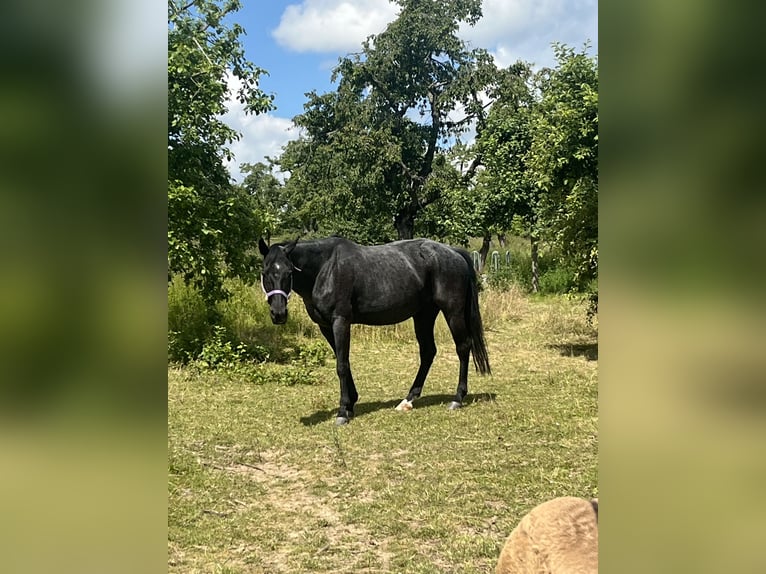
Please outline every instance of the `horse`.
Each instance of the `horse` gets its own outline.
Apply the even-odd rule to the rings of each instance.
[[[460,408],[468,390],[469,353],[473,358],[475,369],[482,375],[491,373],[478,300],[477,280],[470,255],[464,250],[426,239],[401,240],[381,245],[362,246],[344,238],[334,236],[316,240],[283,242],[269,246],[260,237],[259,250],[263,257],[261,283],[274,325],[287,322],[289,300],[293,291],[300,295],[309,316],[316,324],[334,352],[340,388],[340,400],[335,425],[347,424],[353,416],[358,395],[350,367],[349,357],[351,324],[381,325],[396,324],[412,317],[420,356],[420,365],[409,392],[395,409],[408,412],[421,394],[426,377],[435,357],[434,325],[439,312],[443,313],[452,335],[460,363],[458,382],[455,398],[447,407],[452,410]]]

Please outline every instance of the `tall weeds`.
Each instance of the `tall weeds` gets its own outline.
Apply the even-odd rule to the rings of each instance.
[[[170,361],[183,363],[201,358],[210,363],[225,363],[237,358],[244,360],[284,363],[294,361],[319,363],[324,360],[323,353],[330,354],[330,350],[318,328],[309,317],[299,298],[291,299],[288,320],[285,325],[272,325],[269,309],[259,287],[235,279],[227,283],[230,295],[227,300],[219,303],[215,310],[213,324],[201,298],[193,288],[176,278],[168,286],[168,355]],[[489,332],[521,321],[532,312],[532,301],[522,286],[512,283],[502,288],[487,287],[479,293],[479,302],[485,331]],[[352,341],[373,345],[394,344],[415,344],[415,337],[411,320],[399,324],[382,326],[352,325]],[[586,310],[570,304],[562,304],[546,311],[533,321],[544,322],[547,332],[592,332],[593,327],[588,325]],[[441,313],[435,324],[435,338],[438,346],[450,346],[454,344],[446,321]]]
[[[168,284],[168,357],[170,361],[186,363],[207,354],[207,361],[217,348],[226,353],[227,343],[243,358],[284,362],[299,357],[322,334],[308,316],[299,300],[295,300],[290,304],[289,318],[286,325],[278,326],[272,324],[268,307],[258,286],[249,285],[240,280],[230,280],[225,283],[230,295],[226,300],[218,303],[215,309],[207,309],[199,293],[177,276]]]

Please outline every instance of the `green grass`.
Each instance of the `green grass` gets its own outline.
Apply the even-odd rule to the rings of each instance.
[[[173,366],[168,370],[169,528],[169,572],[210,572],[331,572],[492,573],[502,542],[523,514],[541,501],[560,495],[597,496],[597,332],[586,323],[584,305],[566,297],[527,297],[516,289],[501,293],[489,290],[480,294],[493,377],[469,376],[469,396],[463,409],[449,412],[446,407],[455,392],[458,363],[447,327],[440,317],[436,330],[439,351],[423,392],[411,413],[399,413],[393,408],[408,390],[417,368],[417,348],[410,323],[387,327],[353,326],[351,360],[360,398],[352,424],[340,428],[333,426],[339,388],[332,359],[310,368],[312,384],[282,385],[248,376],[247,370],[230,373]],[[301,346],[315,336],[304,310],[294,301],[287,331]],[[244,317],[243,328],[252,328]]]

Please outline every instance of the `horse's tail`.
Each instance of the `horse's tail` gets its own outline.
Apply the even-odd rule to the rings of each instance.
[[[459,249],[457,250],[466,261],[468,268],[466,303],[465,307],[466,321],[470,339],[471,347],[471,352],[476,370],[482,375],[491,374],[488,354],[484,337],[484,332],[482,320],[479,307],[478,296],[477,278],[473,265],[473,261],[469,253],[463,250]]]

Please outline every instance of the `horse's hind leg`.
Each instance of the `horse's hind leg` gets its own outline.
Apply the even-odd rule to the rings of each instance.
[[[413,383],[406,398],[397,406],[397,410],[412,410],[412,401],[421,395],[424,383],[436,354],[436,347],[434,337],[434,324],[439,312],[438,308],[431,308],[420,312],[413,317],[416,337],[419,345],[420,361],[420,365]]]
[[[465,314],[462,312],[452,314],[447,318],[447,322],[453,337],[456,347],[456,351],[460,362],[459,377],[455,399],[449,406],[449,410],[453,410],[462,407],[462,403],[468,391],[467,380],[468,376],[470,352],[471,346],[469,334],[465,319]]]

